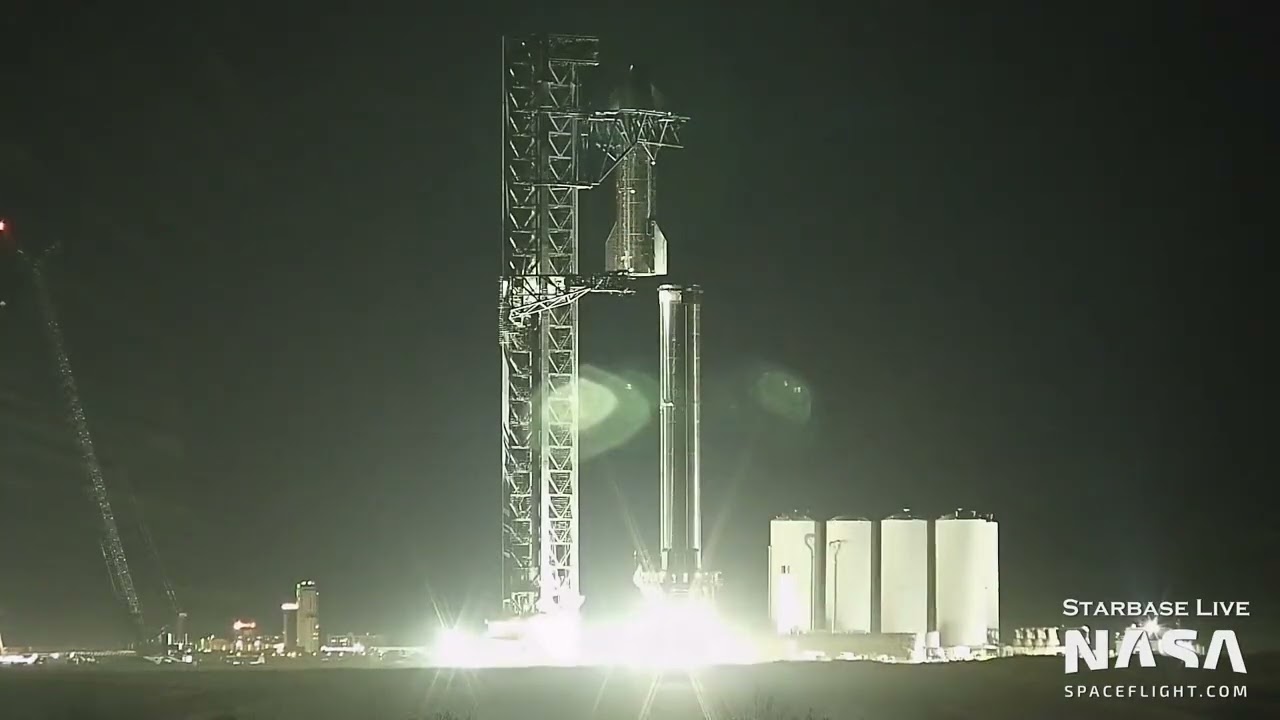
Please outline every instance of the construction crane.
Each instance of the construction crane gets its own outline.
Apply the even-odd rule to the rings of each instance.
[[[152,558],[161,580],[164,592],[168,601],[172,617],[176,624],[172,629],[172,645],[183,646],[187,645],[186,630],[187,614],[182,608],[164,565],[135,493],[129,492],[133,504],[134,512],[140,534],[151,552]],[[164,635],[167,628],[161,628],[159,640],[164,645]]]
[[[17,252],[29,272],[43,319],[51,352],[55,359],[64,396],[68,405],[69,417],[84,467],[89,477],[91,494],[99,509],[103,526],[103,535],[100,546],[115,591],[124,603],[141,641],[147,638],[141,603],[136,590],[110,500],[101,464],[97,456],[88,422],[67,350],[64,336],[43,270],[49,252],[34,256],[18,245]],[[8,244],[14,244],[12,226],[0,220],[0,231],[7,236]]]

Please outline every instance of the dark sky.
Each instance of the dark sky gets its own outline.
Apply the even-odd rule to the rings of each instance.
[[[606,62],[588,91],[599,100],[626,63],[645,64],[673,108],[692,116],[686,146],[662,162],[662,218],[678,276],[706,287],[705,503],[725,524],[710,550],[739,607],[762,614],[768,517],[797,506],[828,514],[981,507],[1001,517],[1004,626],[1056,623],[1062,598],[1252,600],[1258,614],[1275,613],[1265,574],[1280,546],[1263,468],[1275,439],[1263,388],[1273,380],[1261,244],[1270,224],[1274,86],[1248,6],[1235,3],[854,2],[832,6],[735,4],[732,12],[595,2],[536,15],[476,2],[433,12],[421,3],[221,3],[180,9],[82,10],[76,3],[8,3],[0,49],[0,208],[31,247],[62,244],[48,271],[149,614],[164,617],[157,565],[138,535],[132,488],[197,630],[221,630],[238,614],[276,624],[277,606],[305,576],[321,583],[327,629],[415,632],[430,624],[432,596],[480,607],[498,602],[499,374],[494,305],[499,256],[499,35],[510,30],[598,33]],[[0,259],[0,552],[0,630],[10,642],[104,641],[124,633],[96,544],[99,525],[70,436],[30,289],[11,255]],[[656,535],[656,435],[652,427],[586,463],[582,475],[584,582],[590,608],[629,596],[632,565],[619,497],[650,536]],[[633,298],[590,297],[582,309],[581,357],[592,373],[644,378],[657,369],[656,299],[649,285]],[[757,385],[774,372],[801,379],[813,411],[800,419],[762,406]],[[583,266],[598,267],[611,217],[607,190],[583,196]]]

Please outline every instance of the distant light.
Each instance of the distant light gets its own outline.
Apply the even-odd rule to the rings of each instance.
[[[295,611],[299,609],[299,604],[295,602],[286,602],[281,605],[281,610],[286,611]]]
[[[1151,636],[1157,635],[1161,629],[1158,619],[1152,618],[1146,621],[1143,626],[1143,629],[1145,633]]]
[[[6,224],[5,220],[1,219],[0,220],[0,232],[2,232],[6,230]]]

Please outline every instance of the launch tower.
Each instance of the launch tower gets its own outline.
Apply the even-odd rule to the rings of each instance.
[[[590,119],[582,104],[579,72],[598,63],[597,39],[577,36],[546,35],[504,39],[503,98],[503,261],[500,289],[499,341],[502,353],[503,595],[505,612],[516,616],[562,609],[576,610],[582,602],[579,586],[578,465],[579,456],[577,299],[594,289],[606,289],[603,282],[578,275],[578,192],[589,187],[583,157]]]

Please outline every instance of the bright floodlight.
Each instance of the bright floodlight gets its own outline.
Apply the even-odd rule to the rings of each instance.
[[[1157,618],[1150,618],[1144,623],[1143,628],[1144,632],[1150,636],[1154,636],[1158,634],[1161,628]]]

